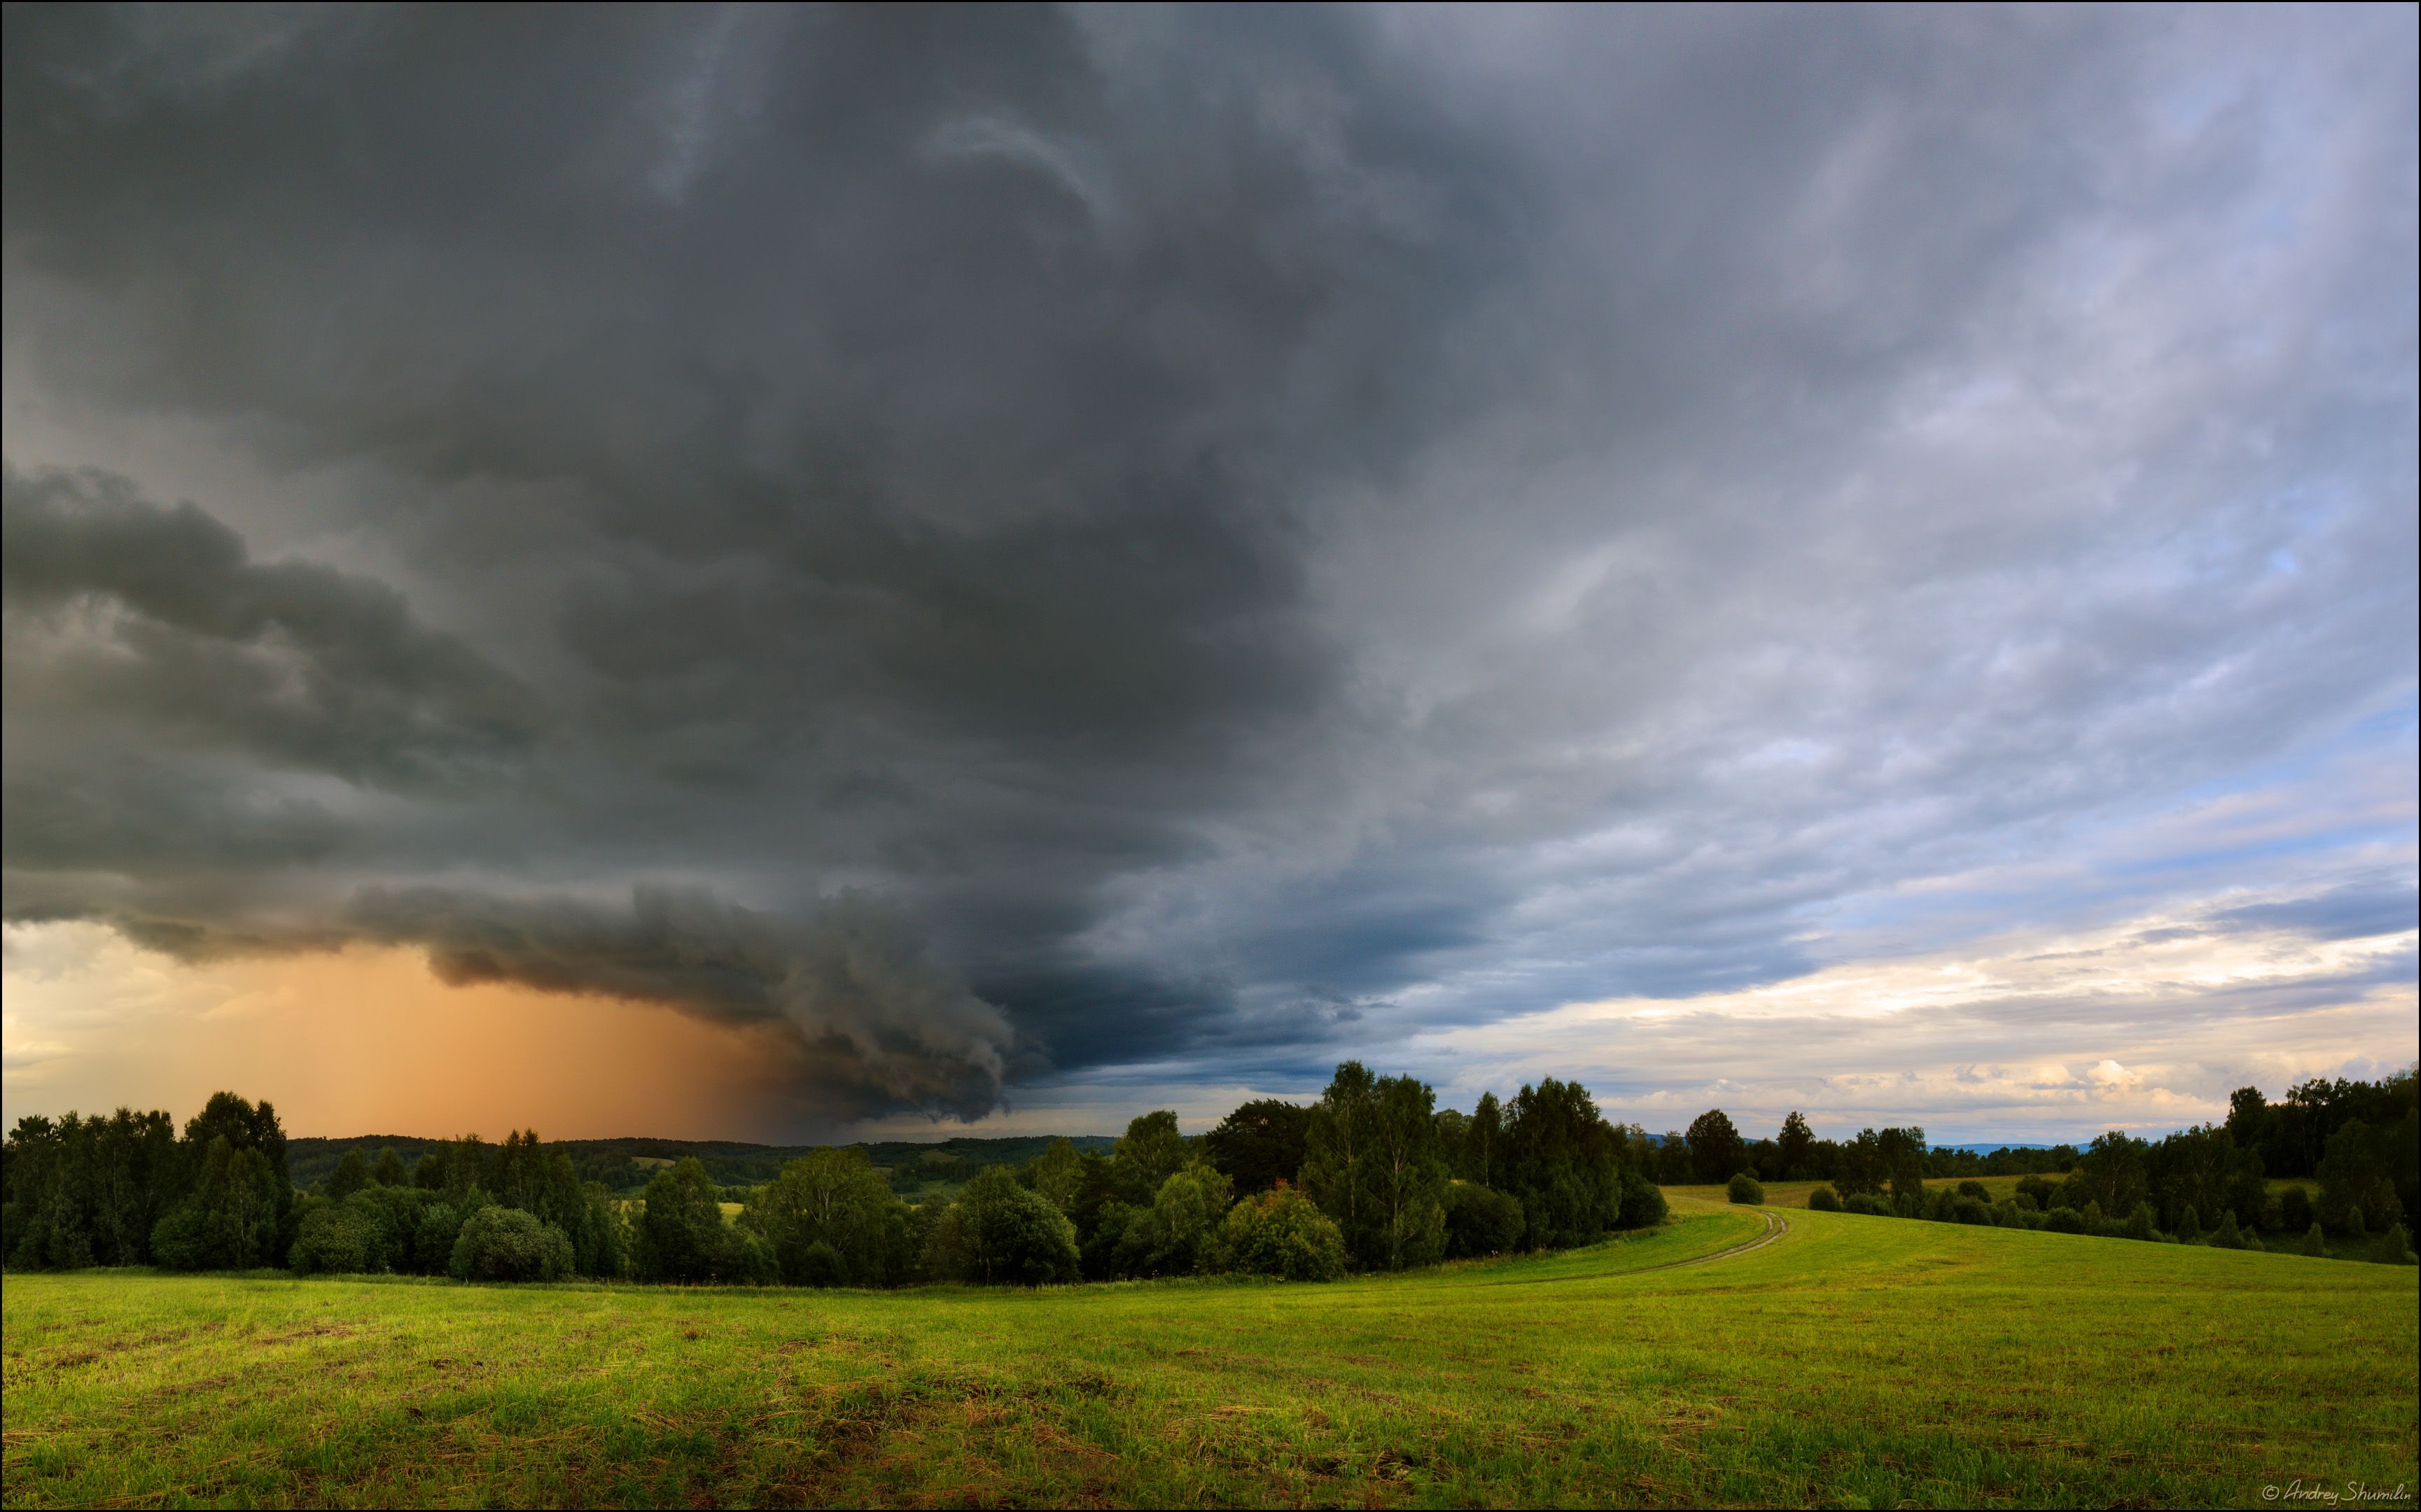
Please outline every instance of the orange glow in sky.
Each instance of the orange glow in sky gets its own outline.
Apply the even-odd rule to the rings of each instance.
[[[529,1125],[549,1138],[638,1136],[772,1140],[785,1136],[778,1089],[794,1051],[779,1032],[717,1026],[662,1007],[603,998],[554,995],[508,985],[445,986],[415,952],[356,948],[335,954],[185,965],[132,947],[92,926],[11,927],[8,977],[8,1114],[163,1107],[181,1121],[222,1087],[274,1102],[289,1135],[487,1135]]]

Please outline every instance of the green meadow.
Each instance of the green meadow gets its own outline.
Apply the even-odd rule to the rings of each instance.
[[[2262,1504],[2265,1486],[2416,1483],[2416,1291],[2412,1269],[1792,1209],[1731,1208],[1678,1191],[1671,1223],[1585,1250],[1317,1286],[1213,1280],[1093,1285],[1009,1293],[938,1287],[882,1293],[162,1275],[141,1270],[10,1275],[5,1289],[5,1500],[9,1505],[510,1504],[1595,1504],[2060,1505]]]

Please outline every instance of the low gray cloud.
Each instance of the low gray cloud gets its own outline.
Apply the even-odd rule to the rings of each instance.
[[[2414,681],[2414,31],[2408,12],[1799,11],[618,10],[583,23],[407,7],[280,20],[21,6],[6,15],[8,916],[107,918],[186,950],[366,938],[425,947],[442,969],[795,1028],[805,1122],[900,1106],[964,1115],[1054,1076],[1148,1063],[1172,1079],[1300,1078],[1335,1055],[1582,998],[1729,990],[1812,971],[1849,947],[1918,951],[1953,931],[2074,907],[2076,878],[2003,881],[2106,829],[2236,787],[2316,816],[2322,755],[2410,768]],[[2411,809],[2288,823],[2253,849],[2102,857],[2090,890],[2115,916],[2205,917],[2247,886],[2325,932],[2412,916],[2361,890],[2413,847]]]

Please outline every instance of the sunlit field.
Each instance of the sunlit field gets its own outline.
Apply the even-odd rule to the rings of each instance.
[[[1200,1281],[1085,1286],[1020,1293],[938,1288],[885,1293],[191,1277],[119,1271],[10,1276],[6,1288],[6,1499],[8,1504],[2255,1504],[2268,1484],[2416,1481],[2416,1290],[2411,1269],[1789,1209],[1728,1208],[1678,1192],[1672,1224],[1585,1251],[1319,1286]]]

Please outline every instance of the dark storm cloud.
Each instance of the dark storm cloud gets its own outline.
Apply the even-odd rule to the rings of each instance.
[[[530,691],[456,639],[415,623],[401,597],[386,585],[305,563],[252,564],[239,536],[190,503],[165,510],[137,497],[124,480],[98,474],[22,477],[11,468],[0,479],[0,585],[5,586],[12,702],[53,720],[76,718],[75,704],[110,717],[165,725],[193,745],[224,743],[282,767],[331,773],[368,787],[406,787],[470,782],[520,762],[536,734]]]
[[[1421,1022],[1477,1022],[1569,998],[1727,988],[1804,971],[1851,903],[2037,852],[2077,818],[2158,803],[2412,697],[2412,79],[2409,16],[1997,11],[1469,12],[657,9],[250,13],[14,8],[6,14],[6,210],[10,376],[8,907],[12,917],[102,916],[186,950],[362,938],[424,946],[447,974],[635,996],[795,1032],[812,1117],[893,1104],[976,1112],[1022,1079],[1106,1063],[1293,1067]],[[36,470],[112,463],[104,444],[25,443],[19,396],[45,413],[192,427],[291,489],[162,507],[189,484]]]

